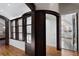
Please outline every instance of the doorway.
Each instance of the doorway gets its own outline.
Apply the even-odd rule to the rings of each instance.
[[[61,17],[61,48],[74,51],[78,51],[78,17],[77,19],[78,14],[76,13],[71,13],[73,14],[69,14],[63,15]]]
[[[55,52],[58,52],[56,51],[57,45],[56,44],[57,44],[57,41],[56,41],[57,40],[57,36],[56,35],[58,35],[56,34],[57,33],[56,30],[57,28],[56,28],[56,16],[50,14],[46,14],[46,52],[47,52],[47,56],[49,54],[50,55],[50,52],[53,55],[57,54]],[[54,51],[53,53],[51,51]],[[52,49],[52,50],[51,49]],[[51,51],[50,50],[51,50]]]
[[[45,14],[46,20],[46,55],[48,55],[57,56],[58,54],[57,55],[58,51],[62,50],[60,48],[60,40],[59,36],[60,38],[59,31],[60,31],[59,26],[60,26],[59,23],[59,18],[58,14],[53,15],[55,14],[51,11],[51,13],[47,13]],[[58,17],[57,18],[57,16],[58,16]]]

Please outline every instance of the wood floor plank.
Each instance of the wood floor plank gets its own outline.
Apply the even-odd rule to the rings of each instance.
[[[0,56],[25,56],[25,54],[26,56],[25,51],[23,51],[13,46],[9,45],[4,45],[0,46]]]
[[[70,50],[63,49],[60,51],[59,52],[56,48],[49,46],[47,46],[46,51],[46,55],[49,56],[79,56],[79,52]]]
[[[25,51],[19,49],[13,46],[9,45],[1,45],[0,48],[0,56],[26,56]],[[79,52],[72,51],[63,49],[60,51],[57,50],[57,49],[50,46],[49,45],[46,49],[46,55],[49,56],[79,56]]]

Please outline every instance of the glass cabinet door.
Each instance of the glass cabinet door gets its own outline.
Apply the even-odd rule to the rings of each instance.
[[[26,37],[27,37],[26,40],[27,38],[27,43],[31,44],[31,31],[32,33],[31,28],[31,17],[27,17],[26,22],[26,30],[27,30],[26,34],[27,32]]]

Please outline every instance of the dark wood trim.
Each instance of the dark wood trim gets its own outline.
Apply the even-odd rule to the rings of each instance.
[[[78,47],[79,49],[78,44],[78,13],[76,13],[76,20],[77,24],[76,22],[77,30],[77,50],[78,52]]]
[[[47,12],[47,14],[51,14],[57,17],[60,17],[60,14],[57,12],[49,10],[36,10],[36,12],[40,12],[41,11],[46,14]]]
[[[5,40],[7,38],[0,38],[0,40]]]
[[[77,40],[76,43],[77,45],[76,46],[77,50],[75,51],[78,51],[78,13],[75,14],[77,15],[73,15],[73,48],[76,48],[74,46],[75,40]],[[77,37],[75,37],[75,34],[77,34]],[[77,31],[76,33],[74,32]],[[76,29],[75,27],[76,25]],[[75,24],[75,22],[76,22],[76,23]]]
[[[57,34],[56,32],[57,36],[56,39],[57,37],[57,50],[61,50],[61,19],[59,13],[57,17],[56,16],[57,20],[56,19],[57,23],[56,21],[57,27],[56,25],[57,29],[56,28],[57,32]]]
[[[35,55],[38,56],[45,56],[46,54],[46,22],[45,18],[46,20],[45,13],[44,12],[46,11],[35,11],[35,23],[34,21],[35,25]]]
[[[24,3],[32,10],[30,11],[35,11],[36,9],[36,5],[35,7],[34,3]]]
[[[18,19],[15,19],[15,39],[18,40],[19,40],[19,32],[18,23]]]
[[[0,15],[0,19],[1,17],[4,21],[5,19],[5,44],[8,45],[9,45],[9,19],[7,17]]]
[[[13,39],[13,28],[12,21],[14,20],[11,20],[10,23],[10,28],[11,34],[10,38]]]

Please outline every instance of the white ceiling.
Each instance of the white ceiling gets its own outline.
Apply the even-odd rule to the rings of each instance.
[[[12,19],[22,16],[23,14],[29,11],[31,11],[26,4],[22,3],[0,3],[0,15],[2,15],[6,17],[11,20]]]

